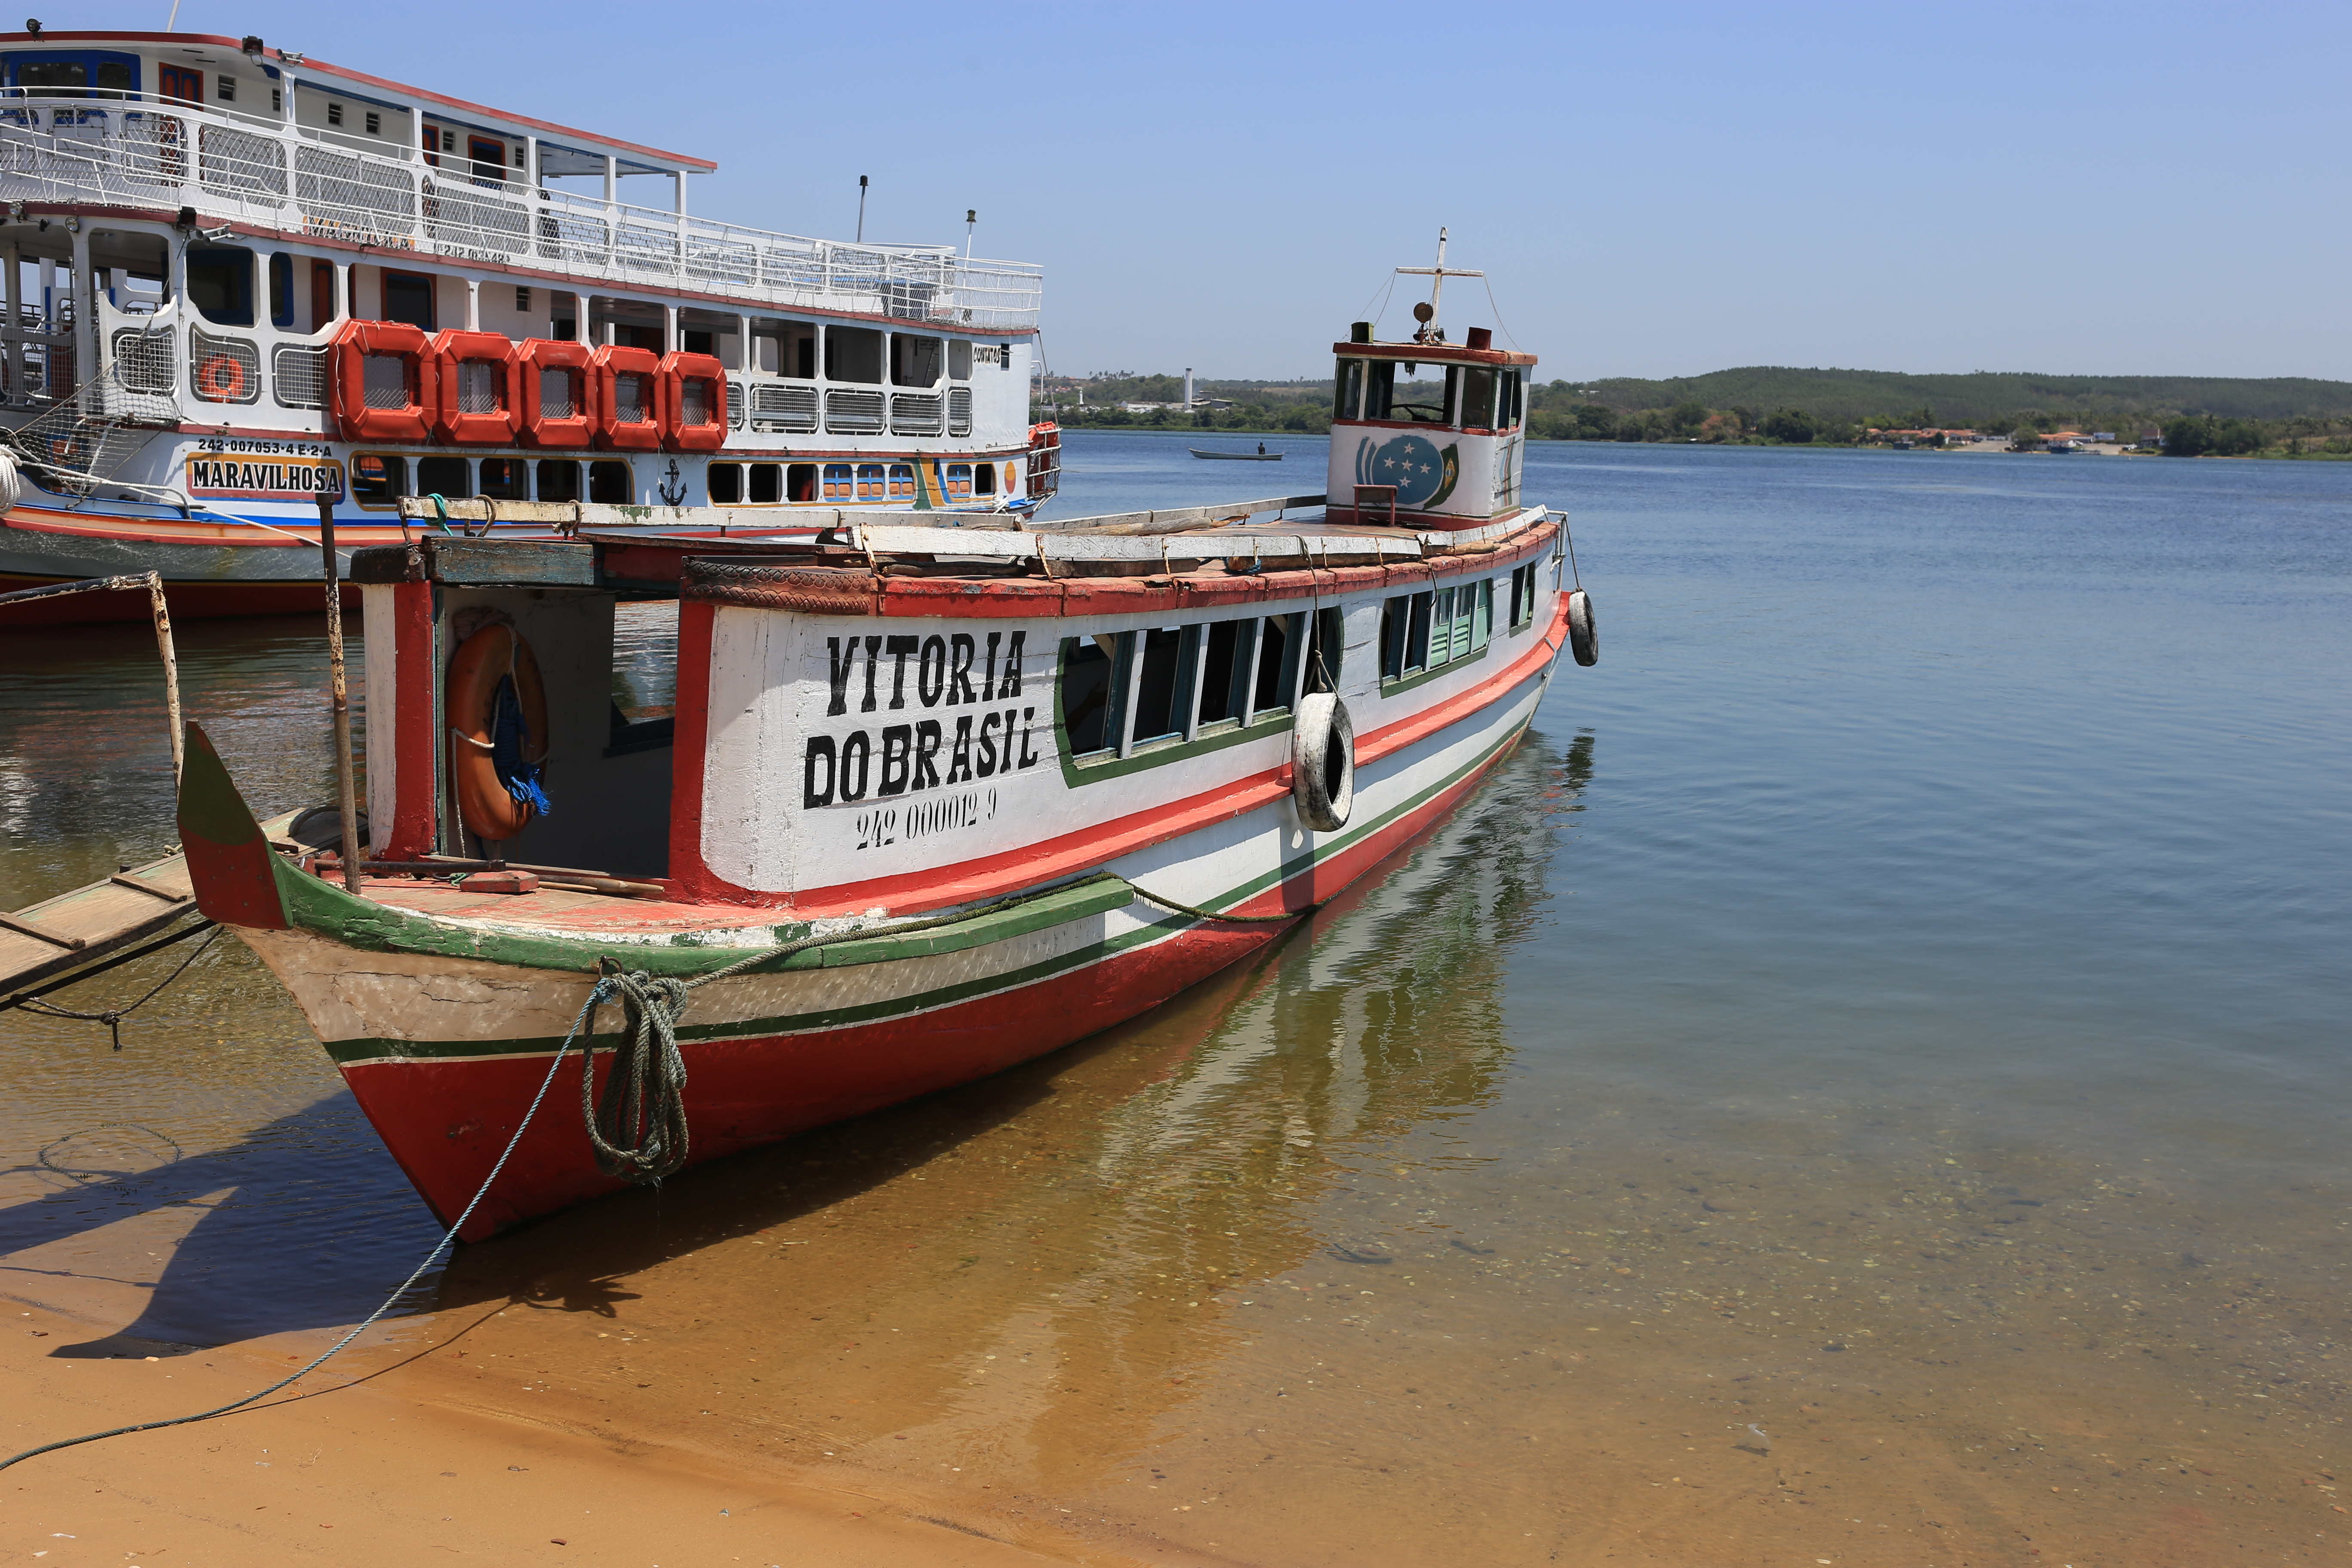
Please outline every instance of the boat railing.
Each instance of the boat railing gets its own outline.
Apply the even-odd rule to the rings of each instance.
[[[23,89],[0,89],[0,200],[125,207],[142,212],[193,206],[202,216],[459,261],[519,264],[620,288],[654,284],[776,309],[845,311],[982,331],[1034,327],[1042,303],[1042,269],[1031,264],[961,258],[951,247],[841,244],[577,195],[521,181],[467,173],[480,166],[457,159],[431,164],[416,150],[250,115],[131,93],[67,98]]]

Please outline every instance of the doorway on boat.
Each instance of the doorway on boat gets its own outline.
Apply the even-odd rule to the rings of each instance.
[[[488,840],[467,816],[461,791],[442,803],[443,852],[641,877],[666,875],[677,675],[677,603],[673,599],[627,600],[607,592],[548,588],[448,588],[443,589],[437,617],[450,774],[462,773],[468,747],[486,753],[500,743],[538,766],[546,806],[507,840]],[[531,677],[544,692],[542,734],[497,734],[502,681],[510,680],[528,731]],[[466,670],[482,664],[481,648],[468,660],[467,645],[484,636],[503,665],[460,690]]]

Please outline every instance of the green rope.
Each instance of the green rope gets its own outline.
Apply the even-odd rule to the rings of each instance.
[[[427,497],[435,505],[441,531],[446,534],[455,534],[457,531],[452,528],[449,521],[445,497],[440,492],[434,492]]]

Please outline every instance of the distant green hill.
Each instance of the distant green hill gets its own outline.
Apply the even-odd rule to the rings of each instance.
[[[2035,410],[2120,425],[2190,416],[2255,419],[2340,418],[2352,414],[2352,383],[2305,378],[2224,378],[2173,376],[2074,376],[2016,373],[1918,374],[1855,370],[1755,366],[1666,380],[1623,378],[1549,383],[1536,393],[1536,408],[1564,410],[1578,404],[1601,405],[1621,414],[1694,403],[1718,409],[1743,407],[1766,413],[1787,408],[1843,424],[1907,423],[1922,410],[1932,411],[1933,424],[1973,427]]]

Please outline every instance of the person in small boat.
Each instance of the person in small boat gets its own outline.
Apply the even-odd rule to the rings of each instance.
[[[1263,442],[1257,444],[1257,454],[1263,457],[1265,453],[1265,447]]]

